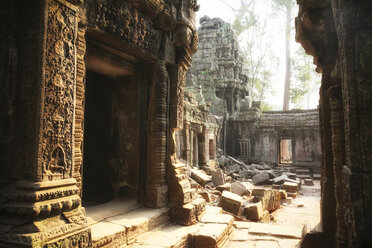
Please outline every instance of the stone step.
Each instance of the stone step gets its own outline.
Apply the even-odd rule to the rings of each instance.
[[[289,248],[293,247],[298,247],[299,244],[303,235],[303,229],[296,228],[287,226],[267,224],[250,222],[241,222],[235,221],[234,224],[236,230],[232,236],[228,248],[253,247],[262,247],[279,248],[284,247]]]
[[[321,174],[313,174],[313,179],[316,180],[320,180],[321,178]]]
[[[310,174],[301,174],[296,176],[298,177],[296,178],[303,179],[311,179],[311,178]]]
[[[227,246],[230,236],[234,229],[233,225],[234,219],[231,215],[221,214],[222,210],[221,208],[208,206],[206,212],[201,219],[199,223],[189,226],[183,226],[175,224],[169,224],[169,225],[157,228],[151,231],[138,236],[136,242],[127,247],[134,248],[180,248],[195,247],[206,248],[210,247],[217,248],[223,248]]]
[[[199,223],[191,226],[183,226],[175,224],[171,224],[166,226],[155,229],[142,235],[138,237],[136,242],[129,246],[131,248],[175,248],[192,247],[193,238],[193,234],[197,232],[203,224]]]
[[[310,174],[310,170],[308,169],[296,169],[296,173],[297,175]]]
[[[144,233],[152,230],[156,228],[170,223],[169,214],[169,209],[167,208],[153,209],[142,207],[132,211],[114,216],[106,218],[90,226],[92,234],[92,241],[93,247],[120,247],[124,245],[129,245],[135,242],[138,236]]]

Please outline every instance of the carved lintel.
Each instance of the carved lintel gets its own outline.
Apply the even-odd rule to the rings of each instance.
[[[87,7],[87,17],[90,24],[94,25],[98,29],[116,37],[131,47],[136,49],[137,55],[144,52],[147,57],[152,56],[154,59],[157,55],[158,50],[160,46],[161,34],[161,30],[155,29],[151,18],[132,6],[131,1],[120,1],[114,0],[100,1],[96,0]]]

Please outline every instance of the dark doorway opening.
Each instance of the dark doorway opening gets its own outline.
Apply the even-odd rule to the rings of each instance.
[[[112,98],[112,93],[113,81],[109,77],[87,70],[86,76],[85,103],[84,138],[84,148],[83,188],[83,201],[85,206],[100,204],[112,200],[114,195],[114,191],[110,183],[110,173],[109,169],[111,142],[110,138],[111,134],[111,120]]]
[[[213,139],[209,139],[209,159],[212,160],[215,158],[215,148],[214,141]]]
[[[198,166],[199,161],[198,148],[198,138],[194,136],[193,139],[193,162],[194,166]]]

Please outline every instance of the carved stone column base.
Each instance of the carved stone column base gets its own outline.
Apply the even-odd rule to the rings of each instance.
[[[157,186],[151,187],[153,186],[148,186],[146,190],[146,199],[147,197],[146,205],[149,207],[156,208],[165,207],[168,201],[168,187],[167,185],[163,185],[161,186]]]
[[[41,182],[17,182],[13,191],[4,197],[5,201],[0,206],[0,247],[86,247],[90,246],[91,240],[90,232],[86,218],[85,210],[81,205],[81,198],[77,195],[78,191],[75,179],[64,179],[64,180]]]

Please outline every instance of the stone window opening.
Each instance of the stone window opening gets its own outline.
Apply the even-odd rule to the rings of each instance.
[[[290,139],[281,139],[280,142],[280,153],[279,162],[282,164],[292,164],[292,140]]]

